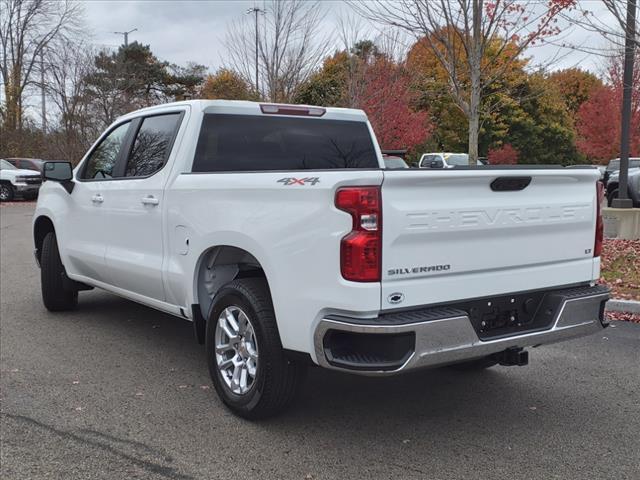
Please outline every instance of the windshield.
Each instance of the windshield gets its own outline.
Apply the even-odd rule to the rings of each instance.
[[[0,159],[0,170],[13,170],[17,169],[17,168],[4,159]]]

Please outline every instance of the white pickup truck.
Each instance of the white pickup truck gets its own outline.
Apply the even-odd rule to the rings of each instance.
[[[37,172],[30,170],[17,168],[5,159],[0,159],[0,201],[10,201],[19,196],[25,199],[32,199],[36,197],[42,181],[41,175]]]
[[[236,414],[250,418],[266,417],[283,409],[291,401],[307,364],[364,375],[389,375],[424,367],[459,364],[467,368],[527,364],[527,348],[596,332],[607,326],[602,314],[609,290],[598,285],[602,239],[601,195],[596,168],[528,167],[462,167],[455,169],[385,169],[381,153],[365,114],[360,110],[224,101],[187,101],[144,109],[119,118],[98,140],[72,172],[70,163],[47,163],[33,224],[35,254],[41,269],[43,303],[52,312],[76,307],[80,290],[98,287],[192,322],[198,340],[205,343],[211,378],[221,399]]]

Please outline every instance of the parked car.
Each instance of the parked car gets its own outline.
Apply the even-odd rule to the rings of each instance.
[[[640,208],[640,168],[630,168],[628,174],[628,197],[633,201],[633,207]],[[616,171],[610,175],[607,187],[607,196],[608,206],[611,206],[614,199],[619,197],[619,176],[620,172]]]
[[[440,153],[426,153],[421,156],[419,163],[419,168],[429,168],[433,169],[452,168],[459,166],[469,166],[469,156],[465,153],[446,153],[442,152]],[[485,165],[478,158],[477,165]]]
[[[33,233],[44,304],[51,312],[76,308],[79,291],[96,287],[193,322],[196,338],[205,345],[211,379],[223,403],[240,416],[258,418],[275,414],[291,402],[307,364],[357,374],[382,377],[421,368],[458,364],[465,369],[528,363],[526,348],[598,332],[607,325],[603,315],[609,289],[598,285],[602,236],[598,174],[594,168],[472,169],[430,170],[386,169],[365,113],[359,110],[201,99],[151,107],[121,117],[107,129],[73,171],[70,163],[45,163],[43,186],[34,216]]]
[[[396,156],[386,155],[383,154],[383,159],[385,166],[385,168],[390,169],[399,169],[410,168],[408,164],[404,160],[404,159]]]
[[[615,158],[617,159],[612,159],[606,167],[603,179],[606,188],[610,177],[614,172],[620,171],[620,158]],[[631,157],[633,158],[629,158],[629,168],[640,168],[640,158],[636,157]]]
[[[10,201],[17,197],[21,197],[27,199],[32,199],[36,197],[40,186],[42,182],[40,173],[36,174],[31,170],[19,169],[4,159],[0,159],[0,201]]]
[[[41,173],[43,169],[43,167],[45,160],[40,159],[26,158],[6,158],[7,161],[19,169],[37,171]],[[50,162],[53,161],[61,161],[59,160],[46,160]]]

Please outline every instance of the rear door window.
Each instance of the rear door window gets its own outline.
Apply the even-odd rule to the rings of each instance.
[[[149,176],[161,169],[164,165],[169,155],[178,126],[181,115],[180,113],[174,113],[147,117],[143,119],[136,135],[135,139],[127,164],[124,177]]]
[[[380,168],[368,126],[365,122],[251,115],[205,114],[192,167],[193,172],[290,170],[358,168]]]

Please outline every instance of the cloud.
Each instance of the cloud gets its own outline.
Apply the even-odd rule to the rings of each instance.
[[[179,2],[163,1],[86,1],[84,5],[86,23],[94,43],[105,48],[115,48],[123,42],[123,36],[112,32],[138,29],[129,35],[129,40],[151,45],[153,53],[161,59],[180,64],[192,61],[203,64],[213,70],[222,65],[224,48],[223,40],[230,23],[236,19],[242,18],[248,8],[254,4],[250,1],[183,1]]]

